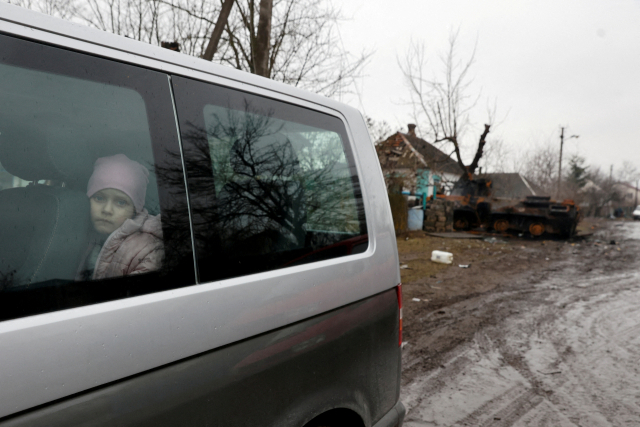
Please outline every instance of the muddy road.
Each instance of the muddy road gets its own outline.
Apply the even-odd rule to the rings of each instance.
[[[417,273],[426,262],[410,244],[413,237],[404,243],[399,239],[399,249],[407,274],[403,274],[405,317],[405,346],[403,350],[403,382],[401,398],[407,409],[405,427],[430,426],[640,426],[640,223],[602,222],[590,238],[573,242],[511,239],[506,242],[424,240],[443,249],[448,246],[455,253],[454,266]],[[458,263],[470,264],[470,268],[460,268]]]

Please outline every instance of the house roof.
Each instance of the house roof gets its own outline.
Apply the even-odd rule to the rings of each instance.
[[[450,157],[428,142],[414,135],[397,132],[378,144],[376,148],[381,165],[383,169],[393,168],[397,169],[401,169],[417,167],[420,168],[424,167],[434,172],[453,174],[458,176],[462,175],[459,165]]]
[[[638,189],[636,189],[636,187],[628,183],[624,182],[619,182],[613,185],[616,187],[626,187],[627,191],[638,191]]]
[[[523,198],[529,196],[533,196],[537,195],[534,189],[523,176],[518,173],[494,173],[490,174],[481,174],[475,175],[475,178],[483,178],[492,181],[492,197],[513,198]]]
[[[447,173],[461,176],[462,172],[460,167],[456,161],[436,147],[430,143],[414,135],[408,134],[404,135],[417,151],[421,153],[429,165],[431,169],[435,172]]]

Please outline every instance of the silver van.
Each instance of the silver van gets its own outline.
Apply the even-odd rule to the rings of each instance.
[[[399,399],[401,351],[401,293],[394,229],[381,170],[361,113],[348,106],[292,87],[195,58],[64,21],[0,2],[0,426],[139,426],[401,426],[405,411]],[[106,190],[133,185],[115,167],[97,178],[100,159],[124,158],[147,173],[143,191],[114,202],[90,191],[100,178]],[[111,233],[98,230],[94,216],[94,204],[105,202],[112,209],[131,209]],[[107,249],[126,228],[123,246],[131,236],[147,236],[156,246],[143,254],[142,246],[129,245],[126,262]]]

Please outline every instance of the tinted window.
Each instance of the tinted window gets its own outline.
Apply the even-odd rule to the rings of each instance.
[[[183,176],[168,77],[164,74],[0,35],[0,214],[0,317],[6,319],[147,293],[195,283]]]
[[[343,123],[335,117],[293,105],[205,83],[174,77],[173,82],[184,151],[197,247],[198,268],[202,280],[213,280],[270,270],[362,252],[367,248],[367,232],[361,193],[352,155]]]

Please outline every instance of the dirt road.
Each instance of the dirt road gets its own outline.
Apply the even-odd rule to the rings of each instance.
[[[429,426],[640,426],[640,223],[610,223],[604,223],[590,239],[574,242],[511,239],[506,243],[425,240],[436,246],[447,246],[457,254],[452,267],[438,267],[427,275],[414,272],[425,262],[409,244],[413,239],[398,241],[402,260],[408,267],[404,276],[405,335],[403,383],[401,398],[407,408],[406,427]],[[458,263],[471,263],[469,269],[458,267]]]

